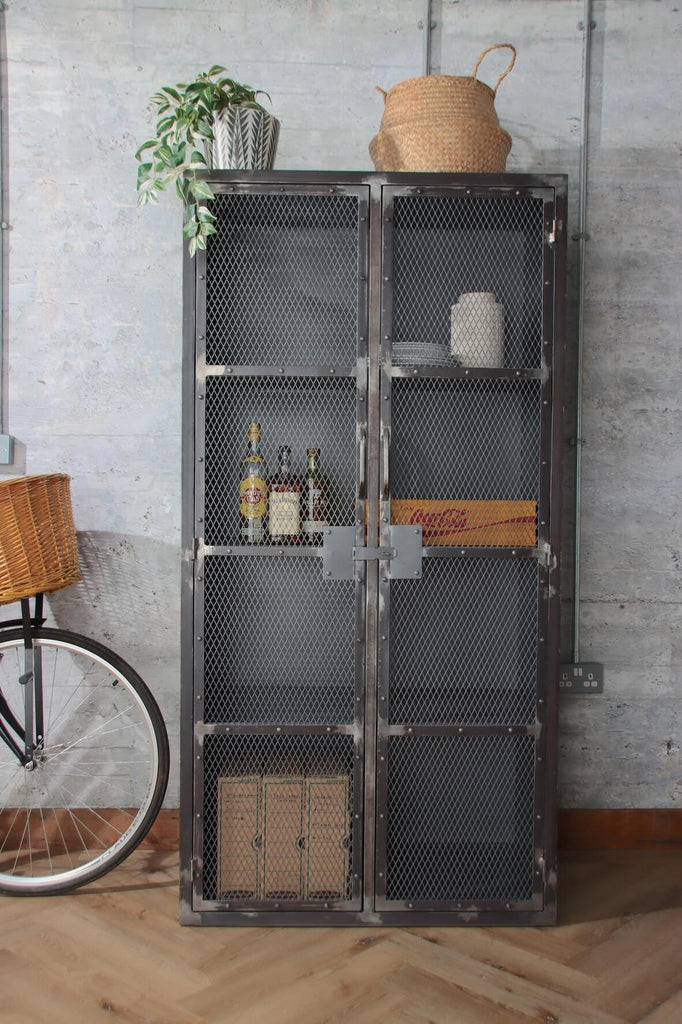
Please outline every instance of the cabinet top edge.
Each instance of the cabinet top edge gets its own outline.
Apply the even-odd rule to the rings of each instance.
[[[507,188],[514,187],[551,187],[562,193],[567,189],[568,175],[561,173],[536,174],[520,173],[488,174],[421,172],[334,171],[260,170],[256,171],[234,170],[207,170],[198,172],[198,176],[217,183],[276,184],[332,185],[408,186],[415,185],[440,187],[445,186],[483,186]]]

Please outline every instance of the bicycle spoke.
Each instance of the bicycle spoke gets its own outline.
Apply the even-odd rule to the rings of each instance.
[[[97,644],[46,628],[34,640],[34,653],[42,672],[43,737],[28,771],[6,750],[0,749],[0,891],[22,893],[62,891],[98,876],[127,854],[146,833],[164,794],[168,768],[167,740],[160,715],[142,682],[125,663]],[[20,634],[8,639],[0,635],[0,689],[8,703],[0,708],[23,722],[23,692],[17,680],[23,671],[23,640]]]
[[[79,745],[83,741],[88,742],[96,736],[109,734],[104,731],[109,724],[119,719],[131,709],[127,708],[119,712],[107,722],[102,724],[83,737],[79,737],[71,744],[64,749],[63,753],[67,752],[75,746]],[[129,730],[135,727],[132,724],[123,728]],[[118,730],[111,730],[112,734]]]
[[[58,730],[62,722],[72,719],[100,685],[96,682],[94,687],[85,688],[85,683],[99,667],[92,664],[75,688],[74,686],[67,702],[60,708],[56,717],[52,721],[52,710],[54,697],[56,690],[57,667],[61,652],[57,650],[52,667],[53,677],[50,689],[50,707],[45,717],[51,724],[51,732]],[[83,694],[79,701],[74,705],[72,703],[76,698],[81,689]],[[46,723],[46,738],[49,731]]]
[[[31,839],[29,823],[29,814],[27,811],[26,818],[26,823],[24,827],[24,831],[21,838],[19,845],[19,850],[22,849],[24,837],[28,837],[29,862],[32,867],[32,856]],[[17,861],[15,861],[15,869],[16,867]]]
[[[13,831],[14,826],[18,818],[20,813],[19,809],[16,809],[12,820],[5,836],[0,847],[0,853],[4,852],[7,843]],[[3,811],[5,810],[3,807]]]
[[[40,817],[42,825],[43,834],[45,838],[45,847],[49,864],[50,874],[53,870],[53,864],[50,849],[50,845],[45,823],[44,813],[42,808],[39,808]]]
[[[56,826],[59,831],[60,836],[62,843],[62,847],[66,853],[68,861],[70,866],[74,866],[68,849],[68,845],[65,839],[63,831],[58,816],[53,807],[52,812]]]

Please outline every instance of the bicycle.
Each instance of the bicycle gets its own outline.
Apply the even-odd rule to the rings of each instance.
[[[169,768],[168,738],[162,715],[152,693],[134,669],[104,644],[69,631],[44,626],[43,595],[82,580],[78,565],[69,491],[69,477],[61,473],[38,477],[20,477],[0,483],[0,604],[20,602],[21,618],[0,622],[0,894],[45,895],[70,891],[108,873],[139,845],[155,821],[166,791]]]

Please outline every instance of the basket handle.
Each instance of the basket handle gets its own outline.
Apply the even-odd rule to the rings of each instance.
[[[516,58],[516,50],[513,45],[506,43],[492,45],[485,49],[480,55],[475,65],[472,76],[475,83],[477,80],[477,73],[484,57],[491,51],[501,48],[506,48],[512,51],[512,58],[507,68],[499,77],[493,89],[493,96],[496,96],[497,91],[503,79],[507,76],[514,66]]]
[[[386,102],[387,96],[387,92],[380,87],[379,86],[375,86],[375,90],[381,95],[384,101],[385,104]]]

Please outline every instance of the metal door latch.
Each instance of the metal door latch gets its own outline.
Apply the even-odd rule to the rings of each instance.
[[[355,574],[355,562],[380,560],[387,562],[386,574],[391,578],[421,578],[422,540],[422,526],[389,526],[391,546],[368,547],[355,545],[355,527],[328,527],[323,532],[323,576],[329,579],[353,579]]]
[[[353,547],[353,560],[363,560],[368,561],[378,559],[391,559],[396,557],[397,553],[395,548],[391,547],[379,547],[375,548],[367,547]]]

